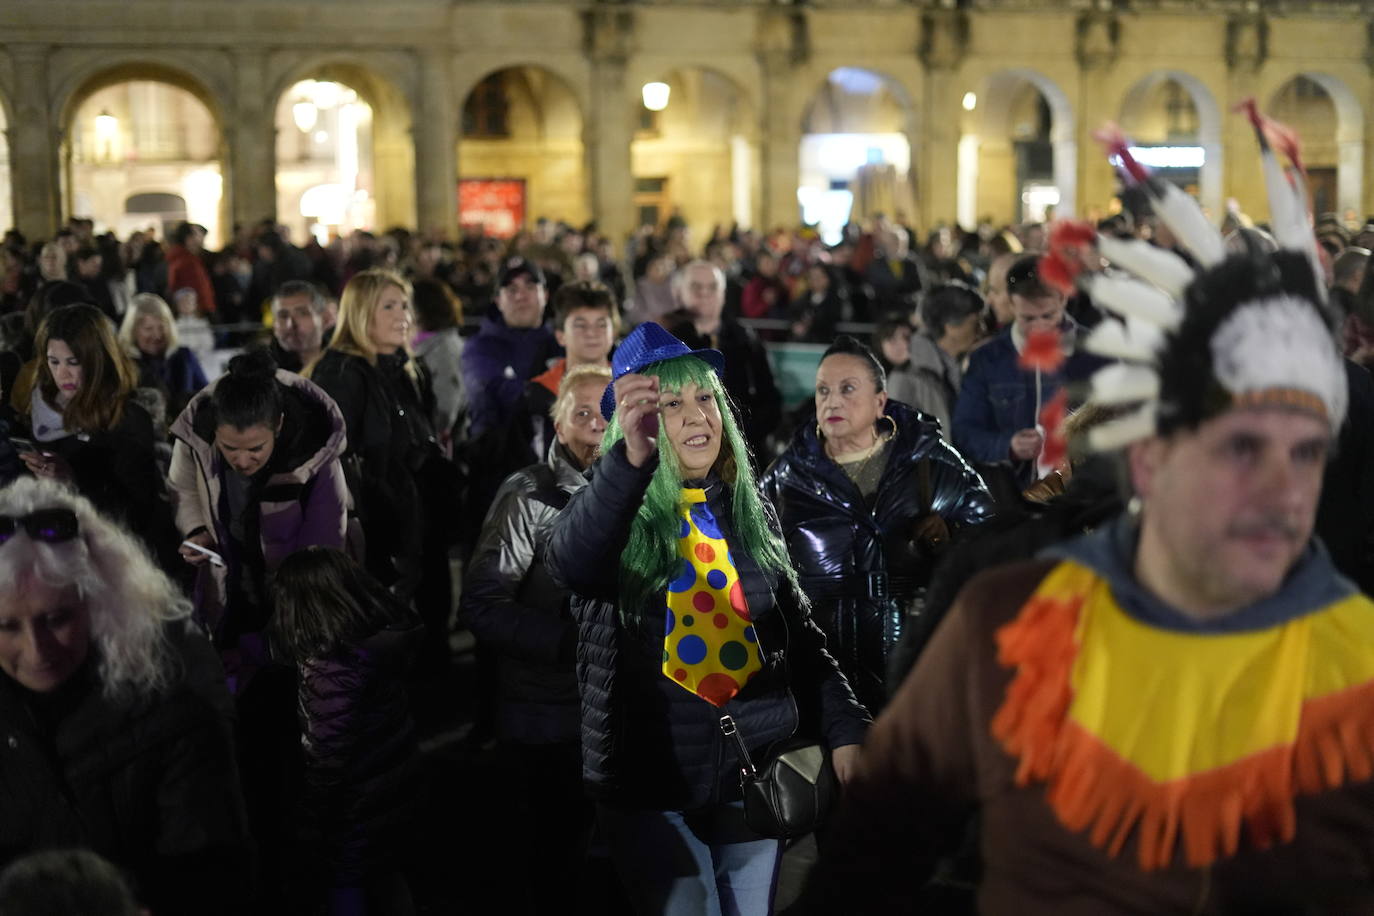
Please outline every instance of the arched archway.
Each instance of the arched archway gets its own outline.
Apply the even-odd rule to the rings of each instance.
[[[1196,196],[1207,211],[1218,218],[1223,210],[1221,116],[1216,99],[1201,80],[1183,71],[1165,70],[1149,74],[1134,84],[1123,99],[1119,121],[1126,136],[1142,148],[1155,150],[1141,156],[1162,177],[1173,182]]]
[[[63,175],[67,215],[86,216],[95,219],[97,230],[110,229],[122,236],[149,225],[148,213],[126,212],[125,202],[140,192],[178,195],[186,200],[186,218],[207,228],[206,247],[217,247],[223,243],[223,142],[220,117],[205,89],[183,73],[155,65],[132,64],[97,73],[72,94],[64,112]]]
[[[348,84],[323,80],[302,80],[281,95],[275,111],[277,220],[291,231],[293,242],[300,244],[312,234],[327,245],[330,235],[346,235],[356,229],[372,229],[376,221],[376,189],[372,150],[373,108]]]
[[[845,222],[870,219],[880,214],[909,225],[916,215],[912,167],[915,108],[907,91],[897,80],[880,72],[859,68],[844,67],[831,71],[808,102],[803,116],[798,195],[804,222],[819,225],[823,239],[834,244]]]
[[[404,93],[390,79],[361,64],[326,60],[310,62],[289,72],[278,85],[274,121],[276,129],[276,205],[278,220],[292,229],[293,240],[302,244],[312,226],[319,226],[322,236],[328,232],[416,225],[415,177],[412,106]],[[308,204],[323,204],[323,210],[308,216],[300,212],[306,191],[317,188]]]
[[[589,219],[583,131],[584,115],[573,90],[558,74],[539,66],[523,65],[503,68],[485,75],[465,97],[461,112],[461,134],[458,150],[460,225],[483,228],[489,234],[507,237],[538,216],[580,225]]]
[[[657,75],[656,81],[668,86],[668,96],[660,110],[650,110],[641,95],[634,104],[636,129],[631,145],[631,163],[637,224],[658,226],[674,213],[686,221],[696,244],[703,242],[715,226],[752,226],[758,203],[758,127],[755,112],[746,93],[731,78],[714,69],[687,65]]]
[[[1364,114],[1358,98],[1343,81],[1327,74],[1309,71],[1296,74],[1285,82],[1271,96],[1266,110],[1270,115],[1294,128],[1301,138],[1309,176],[1309,190],[1315,214],[1334,212],[1356,218],[1362,214],[1364,167]]]
[[[966,94],[963,138],[960,143],[959,184],[962,214],[974,199],[977,214],[1001,223],[1042,220],[1051,212],[1059,216],[1070,216],[1076,209],[1077,175],[1076,117],[1067,95],[1058,84],[1034,69],[1009,69],[986,76],[971,97]]]

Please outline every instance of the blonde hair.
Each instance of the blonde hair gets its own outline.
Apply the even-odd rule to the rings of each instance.
[[[21,531],[0,545],[0,594],[18,594],[35,578],[54,588],[75,588],[89,614],[92,646],[101,688],[108,697],[155,693],[169,684],[177,673],[166,631],[167,624],[188,619],[192,613],[191,604],[153,562],[142,543],[124,529],[102,516],[87,499],[55,481],[22,477],[0,492],[0,514],[19,517],[41,509],[59,508],[72,510],[77,518],[77,536],[69,541],[50,542],[35,540]]]
[[[377,351],[370,338],[369,328],[383,292],[393,286],[401,290],[409,303],[413,295],[412,285],[398,272],[382,268],[372,268],[358,273],[349,280],[340,299],[338,318],[329,348],[365,358],[370,364],[376,365]],[[403,346],[406,356],[412,355],[408,340]]]
[[[143,355],[136,346],[135,333],[139,320],[144,317],[155,317],[162,321],[167,342],[167,347],[164,356],[171,356],[180,346],[175,321],[168,303],[161,297],[152,293],[139,293],[132,297],[124,316],[118,334],[118,339],[130,357],[139,360]]]
[[[573,406],[575,389],[581,383],[594,380],[600,382],[604,387],[612,382],[612,374],[609,367],[586,364],[567,370],[560,383],[557,397],[549,410],[549,416],[556,424],[562,421]],[[600,410],[598,398],[597,410]]]

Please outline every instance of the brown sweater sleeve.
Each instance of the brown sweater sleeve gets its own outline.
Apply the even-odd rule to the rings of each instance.
[[[987,728],[1012,673],[996,664],[995,630],[1014,616],[1053,563],[1038,561],[1011,565],[980,574],[965,587],[914,668],[870,731],[856,777],[848,785],[829,838],[823,844],[823,858],[817,890],[830,902],[844,901],[848,912],[907,912],[939,859],[956,849],[980,800],[1004,780],[1010,763],[993,744]]]

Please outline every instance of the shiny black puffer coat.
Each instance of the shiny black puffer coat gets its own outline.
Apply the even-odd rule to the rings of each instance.
[[[420,805],[418,746],[404,680],[425,633],[418,619],[407,617],[354,644],[343,645],[331,654],[299,660],[298,717],[301,725],[305,783],[302,803],[307,844],[321,857],[331,886],[358,886],[368,874],[389,862],[394,847],[413,827]]]
[[[856,486],[825,453],[813,423],[798,430],[787,450],[768,468],[761,485],[776,509],[803,588],[812,599],[815,619],[826,633],[828,646],[862,703],[875,712],[886,703],[886,657],[901,635],[910,599],[929,582],[934,559],[912,545],[910,538],[914,523],[933,511],[944,519],[952,533],[990,518],[995,506],[981,478],[941,436],[938,425],[908,405],[889,399],[885,412],[896,424],[896,433],[871,511]],[[930,505],[922,499],[921,464],[928,466]]]

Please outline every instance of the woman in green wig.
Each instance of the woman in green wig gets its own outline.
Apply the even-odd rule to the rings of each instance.
[[[828,653],[800,592],[773,514],[758,494],[749,452],[721,383],[722,358],[718,350],[691,350],[654,323],[633,331],[612,356],[614,380],[601,400],[609,424],[590,483],[573,498],[554,526],[547,561],[553,577],[575,593],[573,611],[579,622],[578,679],[582,702],[583,776],[598,802],[598,818],[637,910],[646,913],[770,913],[782,844],[753,833],[744,822],[737,755],[720,730],[721,715],[731,715],[756,760],[776,741],[796,736],[819,738],[832,749],[836,773],[843,783],[853,769],[869,718]]]

